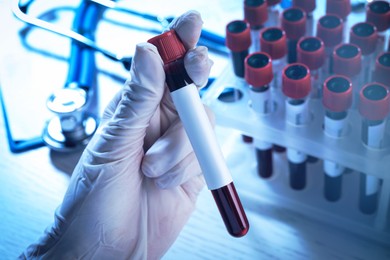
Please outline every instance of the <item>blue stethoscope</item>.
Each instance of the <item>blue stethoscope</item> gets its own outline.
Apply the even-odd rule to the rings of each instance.
[[[47,108],[54,113],[54,117],[47,122],[42,136],[26,140],[14,140],[11,131],[1,91],[0,96],[7,136],[10,149],[14,154],[40,147],[47,146],[56,151],[67,152],[83,149],[98,128],[98,118],[96,108],[97,98],[95,52],[99,52],[111,59],[122,63],[129,70],[131,63],[131,57],[122,56],[100,47],[95,43],[95,33],[98,23],[107,8],[139,16],[145,19],[157,22],[164,26],[168,25],[172,18],[166,18],[140,13],[119,7],[114,1],[106,0],[90,0],[82,1],[77,9],[71,30],[60,28],[53,24],[31,16],[27,14],[28,7],[34,0],[30,0],[26,5],[20,5],[20,0],[12,2],[12,10],[16,17],[29,24],[72,39],[68,73],[65,86],[54,93],[47,100]],[[224,38],[203,29],[201,35],[200,44],[208,46],[212,50],[222,53],[227,54]]]

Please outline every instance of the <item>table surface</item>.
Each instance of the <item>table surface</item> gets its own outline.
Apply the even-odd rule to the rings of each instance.
[[[210,192],[206,188],[201,192],[197,204],[197,208],[175,243],[163,259],[262,259],[266,258],[287,259],[390,259],[390,249],[386,245],[357,236],[352,233],[310,218],[302,214],[288,210],[271,199],[254,196],[256,192],[238,184],[236,187],[242,198],[251,226],[249,233],[243,238],[235,238],[228,236],[214,203]],[[0,115],[0,259],[14,259],[31,243],[36,240],[53,220],[54,210],[61,202],[74,167],[81,153],[64,154],[52,151],[46,147],[15,155],[9,151],[5,132],[3,115]],[[0,42],[0,81],[9,111],[13,132],[17,138],[26,138],[40,134],[45,121],[50,116],[45,107],[45,100],[54,88],[61,88],[67,71],[66,57],[70,41],[35,29],[29,34],[27,43],[30,48],[22,45],[18,32],[25,25],[13,17],[10,11],[10,1],[0,0],[0,13],[2,20],[0,27],[3,36]],[[173,1],[140,1],[133,1],[137,9],[153,12],[145,7],[153,2],[155,10],[159,10],[164,14],[172,14],[177,15],[188,9],[198,9],[202,14],[207,28],[222,33],[217,27],[223,27],[229,20],[242,18],[242,5],[236,1],[215,1],[214,5],[219,8],[216,16],[214,8],[207,8],[207,2],[174,4]],[[246,177],[255,182],[262,182],[256,177],[253,147],[242,143],[240,133],[217,126],[216,130],[218,138],[234,179]],[[127,78],[127,72],[117,64],[111,63],[97,54],[97,61],[100,70],[99,84],[104,94],[99,101],[102,108],[122,85],[121,79]],[[138,32],[134,37],[113,43],[102,40],[100,44],[124,50],[133,50],[136,43],[150,38],[150,34]],[[74,6],[79,1],[50,1],[50,5],[37,1],[36,6],[30,10],[34,14],[39,14],[43,8],[52,8],[52,6]],[[216,65],[211,74],[218,75],[227,62],[227,58],[213,55]],[[72,15],[66,7],[58,12],[62,23],[70,24]],[[114,72],[119,81],[113,81],[109,74],[103,73],[109,69]],[[52,51],[52,57],[38,53],[37,49]],[[110,24],[103,24],[99,30],[103,30]],[[274,160],[283,160],[282,154]],[[42,36],[49,40],[42,41]]]

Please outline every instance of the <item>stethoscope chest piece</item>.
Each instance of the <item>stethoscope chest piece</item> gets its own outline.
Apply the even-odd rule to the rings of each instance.
[[[43,135],[44,142],[53,150],[64,152],[68,152],[83,149],[89,141],[96,130],[98,125],[97,118],[86,113],[87,99],[88,95],[84,89],[76,87],[73,88],[69,87],[58,90],[48,98],[47,105],[48,109],[56,115],[47,122]]]

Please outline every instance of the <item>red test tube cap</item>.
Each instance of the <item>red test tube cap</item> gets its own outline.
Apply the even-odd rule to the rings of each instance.
[[[386,52],[381,54],[376,58],[376,61],[374,73],[373,77],[374,81],[380,82],[388,87],[390,87],[390,52]]]
[[[390,3],[387,1],[374,1],[370,3],[369,3],[366,8],[366,21],[371,23],[375,25],[378,31],[380,32],[384,31],[388,29],[390,25]]]
[[[301,63],[292,63],[287,66],[283,69],[282,80],[282,90],[285,95],[290,98],[295,99],[302,99],[309,95],[311,88],[310,72],[309,68],[305,65]]]
[[[256,27],[261,26],[268,20],[268,16],[267,3],[265,0],[245,0],[244,3],[244,14],[245,20],[249,23],[251,27]]]
[[[175,31],[174,30],[170,30],[160,35],[154,37],[148,40],[148,43],[155,45],[165,65],[166,64],[176,60],[181,59],[185,55],[186,51],[182,42]]]
[[[333,73],[338,74],[344,75],[348,77],[352,77],[360,73],[362,64],[361,63],[361,50],[357,45],[353,44],[340,44],[336,46],[333,52]]]
[[[350,33],[350,42],[359,46],[362,52],[362,55],[368,55],[374,52],[375,51],[378,37],[377,30],[375,26],[371,23],[367,22],[361,22],[356,24],[351,28]]]
[[[268,53],[262,52],[256,52],[249,55],[245,58],[245,78],[248,84],[254,87],[261,87],[267,85],[272,81],[273,77],[272,62],[271,58]]]
[[[291,7],[287,9],[286,9],[282,12],[281,21],[281,25],[283,29],[286,33],[286,36],[288,39],[297,40],[301,37],[305,35],[306,31],[306,14],[303,9],[302,9],[298,7]]]
[[[251,38],[249,24],[246,22],[242,20],[236,20],[227,24],[226,29],[226,45],[231,51],[236,52],[241,52],[246,50],[250,47],[251,43]]]
[[[316,7],[316,0],[293,0],[293,6],[301,8],[307,13],[310,13],[314,11]]]
[[[342,19],[336,15],[330,14],[322,16],[318,21],[317,26],[317,36],[323,40],[325,46],[328,47],[332,47],[342,42],[343,34],[343,27],[344,25]]]
[[[340,75],[334,75],[327,78],[324,83],[323,90],[323,103],[324,107],[331,111],[336,112],[342,112],[347,110],[351,107],[352,101],[352,85],[351,81],[347,77]]]
[[[260,34],[260,41],[261,51],[264,52],[268,53],[271,57],[271,58],[275,60],[279,59],[283,57],[287,54],[287,48],[286,37],[285,33],[281,28],[275,27],[270,27],[262,30]]]
[[[367,119],[375,121],[377,120],[381,120],[385,119],[388,115],[390,111],[390,95],[389,90],[386,86],[380,83],[374,82],[365,85],[360,91],[360,95],[359,111],[362,116]]]
[[[315,70],[321,68],[325,61],[325,50],[323,41],[319,38],[318,37],[314,37],[308,36],[310,37],[304,37],[299,40],[297,46],[297,61],[304,64],[308,66],[310,70]]]
[[[351,10],[351,0],[327,0],[326,3],[326,14],[333,14],[337,15],[344,20],[345,20],[348,15],[350,14]]]
[[[267,5],[269,6],[273,6],[278,4],[282,1],[280,0],[267,0]]]

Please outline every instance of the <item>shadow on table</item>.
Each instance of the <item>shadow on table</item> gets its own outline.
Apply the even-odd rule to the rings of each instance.
[[[83,148],[81,150],[73,152],[65,153],[52,150],[50,152],[50,157],[51,161],[56,168],[70,176],[72,175],[73,171],[79,160],[83,152]]]

